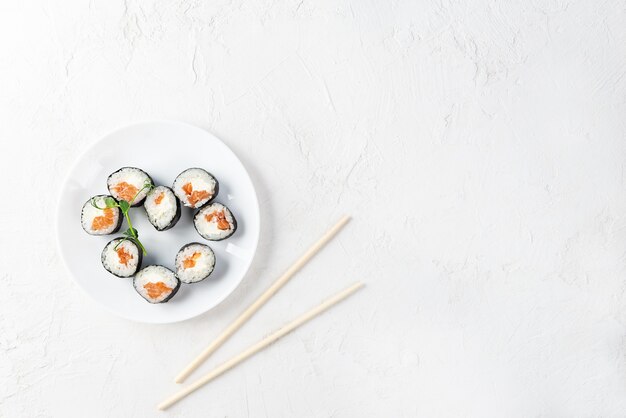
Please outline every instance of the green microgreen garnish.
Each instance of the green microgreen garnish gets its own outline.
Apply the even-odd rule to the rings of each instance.
[[[102,210],[109,208],[117,207],[120,209],[126,220],[129,228],[121,234],[124,236],[114,247],[115,251],[123,241],[130,240],[137,244],[141,249],[144,255],[148,253],[138,237],[139,235],[137,230],[133,227],[129,213],[129,209],[131,208],[132,204],[140,193],[146,189],[150,190],[155,187],[152,183],[146,182],[142,188],[137,192],[130,202],[123,200],[117,201],[111,197],[107,197],[104,199],[105,207],[103,208],[98,206],[94,198],[91,199],[91,204],[96,208]]]

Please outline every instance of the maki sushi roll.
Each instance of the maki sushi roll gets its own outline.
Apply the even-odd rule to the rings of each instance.
[[[205,170],[198,168],[189,168],[178,175],[174,181],[173,186],[173,190],[176,195],[185,206],[193,208],[199,208],[208,203],[219,193],[219,185],[215,177]]]
[[[138,168],[132,167],[123,167],[110,175],[107,179],[107,186],[110,193],[117,201],[124,200],[130,203],[132,201],[132,206],[137,206],[141,205],[149,191],[145,186],[146,184],[153,185],[152,178],[144,171]]]
[[[144,207],[149,221],[157,231],[164,231],[173,227],[179,221],[181,214],[181,206],[180,202],[169,187],[163,186],[158,186],[151,190],[147,195],[144,203]]]
[[[169,301],[176,293],[180,286],[180,282],[172,271],[160,265],[150,265],[138,271],[133,280],[133,284],[136,291],[146,300],[150,303],[163,303]]]
[[[237,223],[231,211],[223,204],[216,202],[202,208],[194,217],[194,226],[198,233],[205,239],[213,241],[217,241],[225,239],[231,236],[237,230]]]
[[[89,235],[107,235],[117,232],[120,228],[122,221],[122,214],[118,207],[106,208],[105,199],[112,197],[107,195],[97,195],[88,200],[83,206],[81,212],[81,221],[82,227]]]
[[[105,247],[101,255],[101,260],[104,267],[107,271],[116,276],[123,278],[132,276],[141,268],[142,258],[142,252],[135,242],[122,238],[117,238],[110,241]]]
[[[177,254],[175,260],[176,275],[181,282],[186,283],[194,283],[205,279],[213,272],[216,259],[214,253],[210,247],[206,245],[198,243],[191,243],[182,247]]]

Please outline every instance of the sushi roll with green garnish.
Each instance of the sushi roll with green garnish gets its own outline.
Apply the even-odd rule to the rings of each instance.
[[[105,199],[111,199],[111,196],[105,195],[97,195],[88,200],[83,206],[81,212],[81,224],[83,229],[90,235],[108,235],[117,232],[120,228],[123,217],[119,207],[106,207]]]
[[[107,243],[101,255],[101,262],[106,270],[117,277],[124,278],[133,276],[141,267],[143,255],[141,249],[131,240],[120,238],[116,238]]]
[[[130,203],[132,207],[141,205],[149,191],[150,186],[154,184],[152,178],[144,171],[138,168],[132,167],[124,167],[110,174],[107,180],[107,186],[110,193],[115,199],[119,201],[124,200]]]

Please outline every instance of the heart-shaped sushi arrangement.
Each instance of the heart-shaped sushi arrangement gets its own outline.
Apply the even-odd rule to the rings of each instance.
[[[122,278],[133,277],[133,285],[138,294],[151,303],[161,303],[169,301],[177,292],[181,284],[196,283],[209,277],[215,268],[216,260],[214,252],[208,245],[196,242],[185,244],[174,257],[175,272],[161,265],[151,265],[141,268],[146,249],[139,239],[138,231],[133,227],[129,212],[130,207],[143,206],[148,221],[158,231],[165,231],[175,226],[181,217],[182,205],[196,211],[193,221],[195,229],[202,238],[209,241],[219,241],[229,237],[237,230],[237,223],[230,209],[224,205],[214,201],[219,192],[219,183],[213,175],[201,168],[189,168],[180,173],[173,182],[172,188],[155,184],[151,177],[143,170],[133,167],[124,167],[110,174],[106,182],[110,195],[97,195],[89,199],[82,207],[81,222],[83,228],[89,235],[112,235],[120,230],[124,217],[129,227],[122,235],[108,242],[102,252],[101,263],[109,273]]]

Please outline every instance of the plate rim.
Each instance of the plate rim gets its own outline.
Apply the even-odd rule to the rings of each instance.
[[[137,323],[163,325],[183,322],[203,315],[222,304],[241,284],[256,257],[260,235],[260,208],[256,188],[248,170],[237,155],[222,139],[205,129],[193,124],[176,120],[164,119],[146,119],[127,124],[107,132],[85,146],[69,167],[63,178],[57,197],[54,227],[56,246],[66,272],[84,295],[106,311],[120,318]],[[72,173],[90,150],[105,139],[126,129],[143,125],[152,125],[155,124],[162,124],[177,125],[201,131],[213,137],[225,146],[227,150],[231,152],[242,168],[252,187],[252,197],[254,201],[254,208],[259,221],[259,225],[252,250],[252,254],[246,265],[237,283],[230,292],[219,298],[215,304],[193,315],[184,318],[169,320],[150,321],[127,316],[111,308],[91,295],[75,277],[69,266],[69,262],[61,244],[60,226],[62,210],[62,197],[69,181]]]

